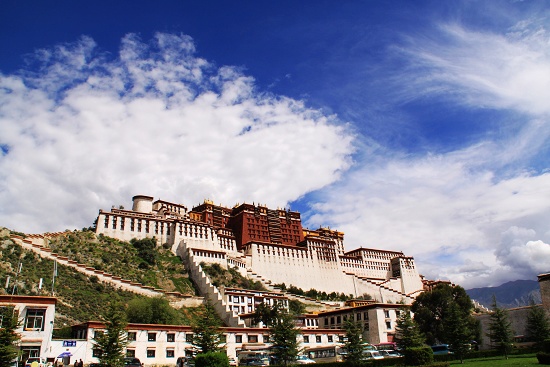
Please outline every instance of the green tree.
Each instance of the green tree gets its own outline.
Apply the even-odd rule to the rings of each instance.
[[[128,322],[150,324],[164,324],[162,325],[176,324],[181,320],[180,315],[172,308],[167,300],[159,297],[155,297],[153,298],[136,298],[130,301],[126,310],[126,314]]]
[[[405,353],[409,350],[413,348],[422,347],[425,343],[424,344],[425,339],[420,330],[416,322],[412,318],[410,312],[408,308],[404,308],[400,310],[400,314],[396,326],[396,333],[395,338],[398,348]]]
[[[20,325],[20,321],[13,305],[7,305],[9,306],[0,307],[0,366],[7,366],[19,355],[19,349],[16,345],[20,339],[20,335],[16,331]]]
[[[473,306],[470,298],[462,287],[458,286],[452,286],[444,283],[436,286],[433,290],[425,292],[419,295],[411,306],[411,310],[414,314],[414,320],[418,325],[421,332],[425,335],[427,343],[431,345],[449,342],[448,334],[449,330],[445,326],[446,319],[451,311],[452,305],[456,305],[458,309],[452,312],[457,312],[470,323],[474,326],[473,317],[471,313]]]
[[[138,250],[138,256],[145,261],[142,266],[140,263],[140,267],[147,267],[150,265],[155,265],[157,259],[156,244],[156,238],[144,238],[138,240],[134,238],[129,242]]]
[[[273,355],[276,359],[278,364],[281,364],[286,366],[294,362],[299,353],[299,349],[297,337],[300,332],[296,326],[294,316],[285,309],[280,307],[276,318],[270,323],[270,340],[272,344],[273,351]]]
[[[209,353],[199,354],[195,357],[195,367],[229,367],[229,360],[225,352],[207,352]]]
[[[356,322],[350,317],[345,321],[344,325],[344,329],[346,333],[344,347],[347,350],[346,359],[347,364],[352,365],[358,365],[361,361],[363,359],[364,345],[362,338],[362,334],[363,330],[360,324]]]
[[[469,327],[468,320],[464,318],[462,313],[457,304],[452,304],[450,307],[446,318],[444,324],[447,330],[447,340],[456,357],[463,363],[464,358],[470,347],[470,342],[472,339],[472,332]]]
[[[306,305],[298,300],[292,300],[292,299],[288,301],[289,303],[289,310],[292,314],[297,315],[304,314],[306,311]]]
[[[222,323],[217,314],[214,307],[210,301],[207,301],[203,310],[197,317],[193,323],[192,327],[193,333],[193,345],[203,354],[211,352],[217,352],[221,351],[224,338],[224,334],[221,330]]]
[[[288,365],[294,362],[299,352],[297,337],[300,332],[295,323],[294,315],[277,303],[272,306],[268,306],[263,303],[257,306],[253,319],[255,323],[262,322],[269,328],[270,340],[272,344],[273,354],[277,364]]]
[[[539,305],[535,305],[534,301],[532,298],[530,301],[530,309],[527,320],[527,324],[528,334],[531,340],[535,342],[535,347],[540,350],[542,348],[544,340],[550,338],[550,323],[549,318],[545,310]]]
[[[102,365],[110,367],[123,367],[125,354],[125,349],[128,343],[127,338],[127,334],[125,330],[127,324],[123,307],[120,303],[115,301],[110,304],[104,317],[105,331],[101,333],[96,333],[94,340],[94,349],[98,349],[99,353],[98,359]]]
[[[511,348],[513,335],[512,334],[511,324],[508,318],[507,312],[505,309],[498,307],[495,294],[493,295],[492,310],[490,315],[489,332],[487,335],[490,339],[493,347],[498,350],[508,359],[508,354]]]

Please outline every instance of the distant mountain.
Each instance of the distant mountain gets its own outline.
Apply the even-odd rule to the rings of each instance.
[[[533,298],[535,303],[538,304],[542,303],[538,281],[532,280],[518,280],[508,282],[496,287],[473,288],[466,291],[469,297],[490,309],[492,304],[492,297],[495,295],[499,307],[510,308],[525,306],[529,305],[530,299]]]

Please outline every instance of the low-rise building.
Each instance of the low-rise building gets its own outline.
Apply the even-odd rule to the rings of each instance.
[[[129,343],[126,349],[126,356],[138,358],[145,366],[164,365],[175,365],[177,358],[193,356],[197,351],[193,344],[193,329],[189,326],[149,324],[139,324],[129,323],[126,329]],[[224,347],[229,358],[237,358],[239,351],[246,350],[268,349],[271,345],[269,338],[269,331],[265,328],[221,328],[225,339]],[[338,329],[302,329],[298,339],[302,348],[321,347],[339,345],[343,339],[345,332]],[[98,362],[98,351],[94,347],[94,336],[105,331],[105,326],[102,322],[91,321],[86,323],[73,326],[73,335],[79,343],[86,345],[86,353],[82,360],[86,363]]]
[[[54,321],[56,301],[56,297],[32,296],[8,295],[0,295],[0,307],[7,309],[13,308],[20,321],[17,333],[21,336],[19,344],[22,354],[20,360],[24,361],[30,357],[47,357],[53,361],[54,356],[51,343]],[[0,318],[0,327],[2,322]]]
[[[366,302],[365,304],[353,307],[347,307],[330,311],[322,312],[318,313],[319,327],[326,329],[343,329],[345,322],[349,319],[362,325],[363,329],[363,337],[365,341],[371,344],[376,344],[388,342],[393,342],[395,337],[397,321],[401,312],[405,306],[401,304],[376,303]]]
[[[286,309],[288,309],[288,297],[287,297],[281,293],[273,292],[244,289],[227,287],[220,287],[220,289],[230,310],[239,315],[255,312],[257,306],[262,303],[268,306],[272,306],[277,304]]]

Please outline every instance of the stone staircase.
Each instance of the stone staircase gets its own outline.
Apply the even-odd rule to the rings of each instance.
[[[387,283],[391,280],[386,280],[383,282],[375,282],[368,278],[364,277],[360,277],[352,273],[345,272],[345,274],[355,277],[356,281],[364,282],[376,286],[379,290],[380,296],[382,299],[378,301],[384,302],[388,302],[385,300],[389,297],[399,297],[407,304],[411,304],[414,302],[414,298],[406,294],[386,286],[385,283]]]
[[[188,248],[183,240],[178,247],[177,254],[183,259],[193,281],[198,288],[201,294],[210,300],[216,311],[226,326],[243,328],[247,326],[245,323],[237,314],[230,310],[223,296],[217,287],[213,285],[208,276],[203,270],[198,261],[194,257],[191,250]]]

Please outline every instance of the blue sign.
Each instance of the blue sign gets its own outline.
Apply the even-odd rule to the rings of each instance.
[[[66,340],[64,340],[63,343],[63,347],[76,347],[76,341]]]

